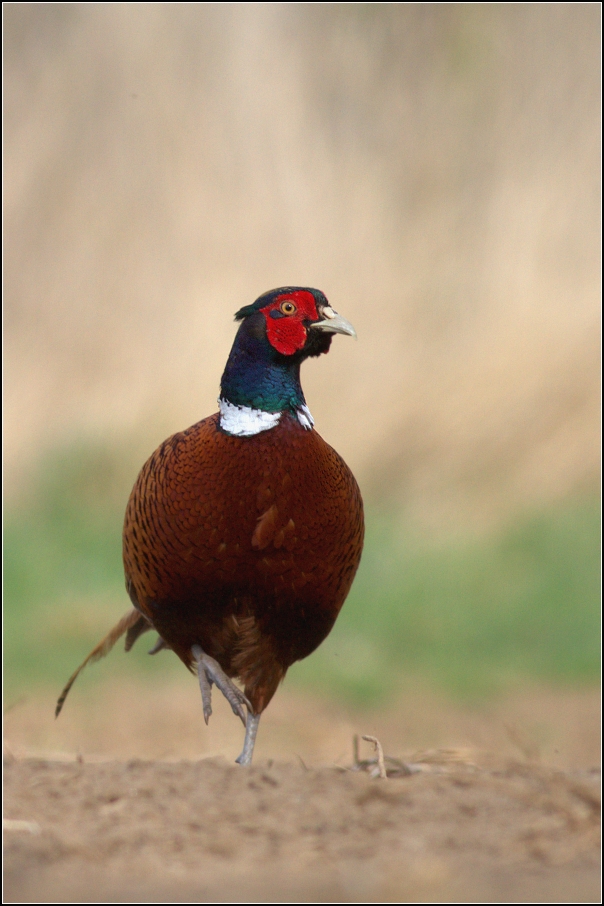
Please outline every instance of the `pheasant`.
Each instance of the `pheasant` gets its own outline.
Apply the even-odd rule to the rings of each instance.
[[[123,558],[127,590],[133,606],[72,675],[56,704],[57,717],[72,685],[85,665],[104,656],[124,633],[127,651],[144,632],[155,630],[159,637],[150,654],[168,647],[198,676],[206,725],[211,713],[211,686],[216,685],[245,726],[244,746],[237,763],[250,765],[260,718],[291,664],[309,655],[328,635],[347,596],[361,558],[364,530],[363,503],[357,483],[346,463],[317,433],[300,384],[300,365],[307,358],[328,352],[334,334],[357,336],[352,325],[331,307],[323,293],[312,288],[284,287],[267,292],[234,315],[241,322],[222,377],[219,412],[168,438],[143,466],[128,501],[123,532]]]

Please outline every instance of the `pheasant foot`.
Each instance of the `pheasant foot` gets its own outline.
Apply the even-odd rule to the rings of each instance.
[[[203,651],[199,645],[192,645],[191,652],[197,664],[197,670],[203,706],[204,719],[207,725],[212,712],[211,701],[211,685],[215,684],[229,702],[234,714],[240,718],[246,728],[246,741],[247,739],[247,726],[245,712],[242,705],[245,705],[251,714],[251,705],[244,694],[225,673],[219,663]]]
[[[154,655],[160,651],[165,649],[170,651],[170,647],[159,635],[153,647],[149,650],[148,654]]]

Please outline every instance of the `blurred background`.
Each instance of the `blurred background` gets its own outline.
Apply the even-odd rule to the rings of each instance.
[[[269,288],[286,284],[318,286],[357,329],[359,343],[337,338],[329,355],[305,365],[302,383],[319,432],[344,456],[358,478],[367,506],[367,545],[355,586],[331,636],[313,657],[291,669],[285,688],[352,707],[386,705],[404,690],[429,689],[448,697],[484,700],[529,687],[588,688],[599,680],[599,634],[601,15],[599,4],[74,4],[4,4],[4,307],[5,673],[8,707],[56,695],[72,670],[128,607],[121,570],[121,525],[127,496],[143,461],[166,436],[215,411],[219,382],[235,331],[233,313]],[[121,651],[90,671],[75,696],[100,696],[103,682],[187,685],[187,677],[170,653],[148,659],[143,641],[127,658]]]

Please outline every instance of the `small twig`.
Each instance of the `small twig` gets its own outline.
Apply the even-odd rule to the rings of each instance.
[[[354,769],[358,770],[361,767],[359,759],[359,739],[358,734],[354,734],[353,739],[353,761]]]
[[[350,771],[367,771],[371,777],[378,777],[383,778],[408,776],[421,770],[418,766],[408,764],[399,758],[385,755],[379,740],[372,736],[361,736],[362,739],[373,743],[377,757],[364,759],[359,758],[359,738],[356,733],[353,737],[353,763]]]
[[[504,727],[509,738],[519,749],[527,762],[540,762],[540,748],[538,744],[528,738],[528,735],[524,733],[517,727],[510,724],[504,723]]]
[[[297,757],[304,771],[308,771],[309,769],[302,758],[298,753],[296,753],[296,757]],[[272,764],[272,759],[269,764],[269,768]]]
[[[363,735],[361,739],[373,743],[376,751],[379,776],[382,779],[387,779],[387,774],[385,766],[384,755],[382,746],[378,739],[373,736]]]

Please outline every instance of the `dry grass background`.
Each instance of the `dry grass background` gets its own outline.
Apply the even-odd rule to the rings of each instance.
[[[136,442],[147,452],[166,435],[214,411],[220,375],[233,335],[232,313],[270,287],[288,283],[315,285],[356,325],[360,342],[336,342],[329,357],[307,366],[303,384],[320,431],[350,462],[368,498],[394,500],[419,521],[448,531],[596,486],[599,460],[600,133],[600,7],[595,4],[13,4],[4,4],[5,400],[5,488],[9,502],[28,486],[33,465],[50,449],[83,437],[117,450]]]

